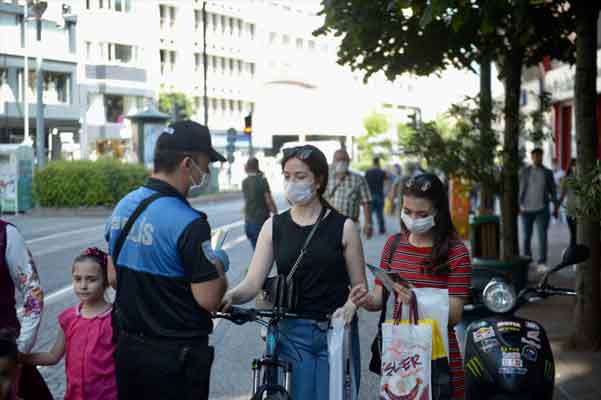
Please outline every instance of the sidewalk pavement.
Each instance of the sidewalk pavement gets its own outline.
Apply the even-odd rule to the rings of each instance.
[[[537,321],[543,325],[550,340],[555,359],[556,375],[555,400],[601,400],[601,352],[576,352],[568,350],[566,344],[571,332],[575,298],[566,296],[553,296],[542,302],[526,305],[519,311],[518,315],[524,318],[529,318]],[[549,247],[548,268],[560,263],[562,251],[568,246],[569,238],[569,231],[566,224],[557,223],[549,226]],[[575,288],[575,268],[569,267],[554,275],[551,279],[551,285],[568,288]],[[537,282],[542,275],[532,269],[529,274],[529,282]],[[533,237],[533,254],[537,254],[537,241]]]

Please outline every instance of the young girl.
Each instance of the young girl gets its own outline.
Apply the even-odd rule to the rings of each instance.
[[[462,362],[453,326],[461,320],[463,308],[468,299],[471,280],[471,262],[467,248],[457,235],[451,219],[446,188],[437,176],[425,173],[408,180],[402,187],[401,236],[395,248],[391,248],[395,241],[394,235],[389,238],[382,252],[382,260],[380,265],[384,269],[396,271],[414,287],[448,289],[449,299],[448,335],[450,367],[453,391],[453,399],[462,399],[464,395]],[[361,305],[371,311],[381,310],[383,301],[383,289],[380,282],[376,281],[374,292]],[[395,299],[408,305],[411,298],[411,289],[398,284],[395,284]],[[394,254],[389,258],[391,250]]]
[[[107,269],[107,254],[96,248],[88,248],[82,254],[75,258],[72,270],[72,278],[74,290],[81,303],[62,312],[58,318],[60,327],[55,344],[49,352],[28,354],[22,355],[22,363],[32,365],[56,365],[66,353],[66,367],[67,387],[64,400],[108,400],[117,399],[117,392],[113,354],[111,318],[111,305],[105,299],[105,290],[108,286]]]

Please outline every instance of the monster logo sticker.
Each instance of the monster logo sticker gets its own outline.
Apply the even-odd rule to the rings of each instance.
[[[466,364],[466,370],[470,372],[474,377],[481,377],[483,373],[484,369],[484,368],[481,361],[478,357],[472,357]]]
[[[544,373],[544,377],[548,380],[552,381],[554,378],[554,367],[553,363],[549,360],[545,360]]]

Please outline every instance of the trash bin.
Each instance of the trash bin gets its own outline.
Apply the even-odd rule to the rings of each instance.
[[[526,287],[528,280],[528,268],[531,261],[530,257],[519,256],[508,261],[495,259],[479,258],[474,258],[472,261],[473,287],[479,287],[483,288],[492,275],[499,273],[506,277],[516,287],[516,293]],[[479,278],[483,282],[476,282]]]
[[[500,219],[498,215],[490,215],[476,216],[472,215],[470,218],[470,232],[471,252],[473,258],[494,259],[500,258]]]

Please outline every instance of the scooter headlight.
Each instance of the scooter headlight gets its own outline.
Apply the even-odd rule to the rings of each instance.
[[[509,283],[499,280],[492,279],[486,286],[483,292],[483,301],[485,306],[491,311],[495,313],[505,313],[513,309],[516,304],[517,296],[514,287]]]

